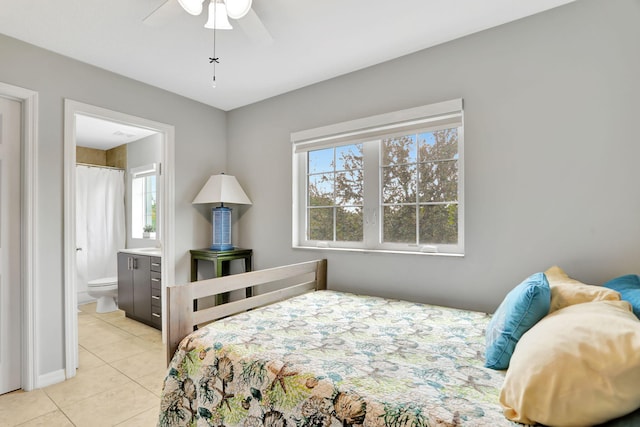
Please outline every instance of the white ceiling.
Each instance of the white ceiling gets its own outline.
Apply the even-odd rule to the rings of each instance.
[[[78,114],[76,117],[76,145],[84,147],[106,150],[144,138],[157,132],[148,129],[137,127],[127,125],[98,118]]]
[[[208,58],[213,56],[213,31],[202,28],[207,18],[207,7],[201,16],[190,16],[173,0],[144,23],[146,17],[166,0],[0,0],[0,32],[44,48],[187,97],[226,111],[321,81],[360,69],[573,1],[567,0],[253,0],[253,14],[232,23],[234,30],[216,32],[216,56],[221,59],[216,68],[217,88],[211,86],[213,70]]]

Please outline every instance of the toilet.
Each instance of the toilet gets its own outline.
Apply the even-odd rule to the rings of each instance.
[[[97,299],[96,313],[105,313],[114,311],[118,309],[117,303],[116,301],[118,293],[118,287],[117,276],[112,277],[102,278],[89,281],[88,284],[88,295]]]

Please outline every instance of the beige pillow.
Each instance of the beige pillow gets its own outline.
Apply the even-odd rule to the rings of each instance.
[[[598,424],[631,412],[640,406],[640,322],[633,314],[629,303],[625,301],[600,301],[570,306],[545,317],[521,337],[512,356],[500,396],[506,418],[521,423],[560,426],[585,426]]]
[[[554,266],[545,271],[545,273],[551,289],[551,304],[549,313],[571,305],[594,301],[609,300],[620,300],[620,294],[614,290],[600,286],[588,285],[571,278],[558,266]]]

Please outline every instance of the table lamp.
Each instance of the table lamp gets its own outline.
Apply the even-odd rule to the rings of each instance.
[[[224,174],[212,175],[205,184],[193,201],[192,204],[215,203],[220,203],[220,206],[212,208],[212,244],[210,249],[221,251],[232,250],[233,248],[231,237],[231,209],[225,206],[224,203],[239,204],[252,204],[235,177],[231,175]]]

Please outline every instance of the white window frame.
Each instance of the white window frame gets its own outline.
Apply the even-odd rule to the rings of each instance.
[[[344,250],[460,256],[464,255],[464,130],[463,99],[455,99],[442,102],[349,121],[308,130],[291,133],[293,167],[292,192],[293,200],[292,223],[292,248]],[[380,220],[382,212],[379,140],[389,136],[410,132],[417,133],[452,127],[458,127],[458,244],[421,245],[401,243],[382,243],[382,224]],[[364,242],[315,241],[307,239],[307,151],[363,142],[364,173],[365,175],[363,221]]]

